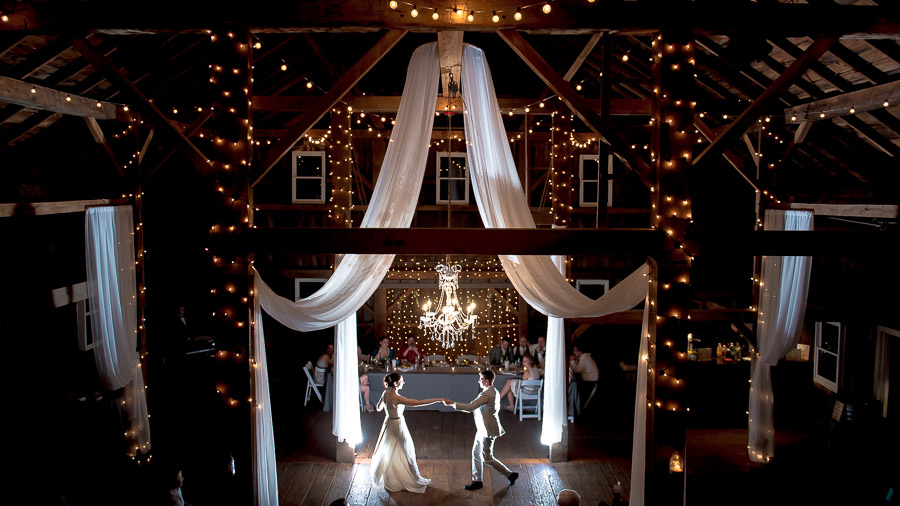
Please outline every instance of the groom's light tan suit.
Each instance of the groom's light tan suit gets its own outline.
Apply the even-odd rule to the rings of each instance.
[[[494,443],[497,437],[502,436],[505,432],[499,421],[498,413],[500,408],[500,399],[497,391],[493,386],[482,391],[475,400],[470,403],[453,403],[454,409],[473,413],[476,426],[476,433],[472,453],[472,482],[482,482],[483,464],[487,464],[495,469],[508,478],[512,472],[505,465],[494,457],[493,452]]]

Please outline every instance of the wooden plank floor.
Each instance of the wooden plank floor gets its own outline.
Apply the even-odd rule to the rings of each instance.
[[[334,463],[334,438],[331,434],[332,414],[311,406],[281,418],[276,427],[276,447],[278,451],[278,483],[280,505],[326,505],[335,499],[345,497],[352,505],[402,505],[461,504],[522,506],[555,504],[555,496],[563,488],[573,488],[582,495],[583,503],[593,505],[612,501],[612,487],[617,480],[623,483],[625,500],[629,498],[630,438],[619,434],[610,434],[589,420],[582,424],[570,426],[570,462],[551,464],[547,457],[547,448],[539,443],[540,422],[534,419],[521,421],[515,416],[505,411],[499,416],[507,434],[496,441],[495,454],[512,470],[521,474],[516,485],[511,487],[500,473],[485,466],[485,489],[472,492],[462,489],[471,479],[471,447],[475,430],[473,417],[469,414],[409,409],[406,413],[406,419],[416,447],[420,473],[433,481],[424,495],[405,492],[391,493],[371,485],[370,468],[372,454],[383,420],[382,413],[363,413],[361,417],[364,440],[357,448],[356,462],[352,464]]]

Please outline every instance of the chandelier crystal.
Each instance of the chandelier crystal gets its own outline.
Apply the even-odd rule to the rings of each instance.
[[[454,348],[457,342],[462,340],[466,331],[470,329],[474,338],[474,324],[477,318],[473,313],[475,302],[470,303],[464,310],[460,305],[457,294],[459,273],[462,269],[459,264],[440,264],[436,267],[439,277],[440,297],[434,306],[429,298],[422,308],[425,314],[420,317],[419,328],[424,330],[432,341],[439,341],[444,348]]]

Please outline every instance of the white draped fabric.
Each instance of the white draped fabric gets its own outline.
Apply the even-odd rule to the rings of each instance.
[[[348,445],[355,446],[362,441],[361,423],[358,397],[359,383],[357,345],[357,321],[355,312],[335,326],[334,368],[333,373],[334,387],[333,433],[339,441],[345,441]]]
[[[649,296],[644,303],[641,332],[641,343],[637,360],[638,367],[636,374],[636,390],[634,418],[630,500],[629,504],[639,506],[644,504],[645,481],[646,471],[645,467],[646,453],[646,420],[648,399],[647,390],[649,359]]]
[[[254,505],[259,506],[277,506],[278,502],[277,477],[271,407],[267,369],[267,363],[263,322],[258,298],[254,298],[254,305],[251,319],[253,332],[251,353],[252,397],[254,401],[252,406],[251,430],[253,439],[252,456],[252,466],[254,490]]]
[[[563,427],[567,424],[566,393],[566,380],[567,366],[565,356],[565,344],[566,340],[564,322],[562,318],[548,316],[546,339],[546,346],[544,380],[544,400],[541,439],[541,443],[548,446],[561,441]],[[565,256],[553,255],[552,260],[555,266],[561,274],[565,275]]]
[[[439,76],[439,57],[436,43],[420,46],[413,54],[396,120],[377,182],[361,225],[362,228],[408,228],[412,222],[422,183],[434,120],[434,112]],[[263,309],[283,325],[298,331],[311,331],[332,327],[351,316],[369,299],[381,282],[393,261],[394,255],[359,255],[349,254],[344,256],[334,273],[320,290],[308,297],[297,302],[278,296],[265,284],[260,276],[256,275],[256,285]]]
[[[796,347],[804,320],[811,266],[811,256],[763,256],[761,267],[757,330],[757,354],[751,354],[751,384],[749,400],[748,443],[749,458],[756,462],[768,462],[774,455],[773,392],[771,378],[771,369],[787,352]],[[808,211],[766,210],[764,230],[789,230],[796,231],[813,229],[813,213]]]
[[[87,288],[91,313],[91,330],[94,343],[94,355],[99,378],[104,389],[113,390],[124,388],[123,401],[131,425],[125,433],[130,442],[129,454],[133,456],[150,450],[149,418],[140,361],[137,351],[137,300],[132,210],[130,206],[106,206],[86,209],[85,236]]]

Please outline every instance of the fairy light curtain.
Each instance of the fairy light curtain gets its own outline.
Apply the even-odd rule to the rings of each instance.
[[[150,450],[150,429],[143,377],[137,347],[137,321],[134,240],[132,211],[130,206],[105,206],[86,209],[85,236],[87,289],[91,311],[91,330],[94,343],[94,356],[101,385],[108,390],[124,389],[123,404],[131,425],[125,434],[130,443],[129,453],[132,457]]]
[[[768,462],[774,455],[773,391],[771,377],[771,367],[776,365],[783,356],[797,345],[805,314],[811,267],[811,256],[763,256],[760,279],[760,295],[757,326],[757,353],[751,355],[751,385],[749,398],[748,443],[749,458],[755,462]],[[813,229],[813,212],[807,211],[766,210],[764,230],[790,230],[797,231]]]

